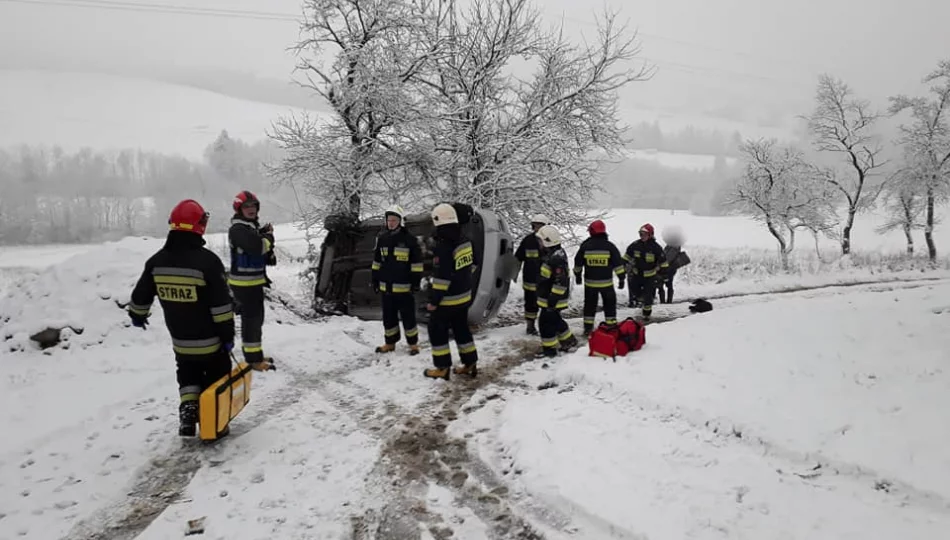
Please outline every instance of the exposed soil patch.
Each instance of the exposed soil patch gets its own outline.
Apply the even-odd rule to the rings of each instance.
[[[537,540],[545,537],[507,501],[507,490],[498,479],[486,484],[483,479],[488,468],[469,452],[466,440],[449,436],[446,431],[450,423],[457,418],[461,408],[479,388],[502,381],[511,369],[534,356],[540,345],[538,339],[518,339],[509,343],[512,353],[483,362],[476,379],[465,376],[454,376],[429,403],[420,408],[419,414],[404,416],[384,443],[381,460],[389,463],[386,473],[398,491],[424,493],[427,484],[432,481],[452,491],[458,503],[470,509],[487,527],[492,537],[502,539]],[[452,528],[439,517],[425,511],[425,501],[420,498],[410,505],[435,538],[455,538]]]

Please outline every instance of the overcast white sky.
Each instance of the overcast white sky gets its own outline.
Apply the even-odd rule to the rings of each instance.
[[[724,106],[758,106],[782,110],[810,101],[816,74],[825,70],[843,77],[862,93],[878,101],[895,92],[920,92],[920,78],[935,66],[940,57],[950,57],[950,0],[799,0],[780,2],[771,0],[611,0],[601,3],[576,0],[535,0],[551,23],[564,16],[568,33],[593,32],[594,10],[603,5],[613,8],[622,7],[623,14],[641,31],[644,56],[656,62],[660,70],[654,81],[626,92],[624,105],[675,110],[694,100],[706,100]],[[177,64],[196,67],[217,66],[278,78],[287,78],[294,62],[284,50],[296,38],[297,24],[291,19],[270,20],[125,11],[69,6],[84,0],[0,0],[0,49],[4,61],[39,65],[51,61],[69,61],[78,71],[96,64],[166,66]],[[292,18],[299,13],[299,0],[107,0],[288,14]]]

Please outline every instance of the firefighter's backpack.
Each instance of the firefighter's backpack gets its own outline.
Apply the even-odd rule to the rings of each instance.
[[[199,439],[207,441],[216,440],[228,426],[231,420],[235,418],[244,408],[249,401],[251,388],[252,372],[250,365],[244,362],[239,362],[229,374],[224,376],[202,392],[199,398]]]
[[[628,352],[640,350],[645,343],[645,326],[632,318],[628,318],[618,324],[612,325],[603,322],[591,334],[589,338],[589,356],[595,356],[614,359],[618,356],[626,356]]]

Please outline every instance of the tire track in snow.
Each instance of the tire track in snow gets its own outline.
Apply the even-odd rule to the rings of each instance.
[[[642,539],[643,535],[618,530],[611,524],[590,515],[579,515],[576,509],[562,510],[528,495],[520,500],[512,500],[504,480],[493,469],[468,449],[466,440],[448,435],[448,425],[478,390],[493,384],[502,387],[511,384],[506,380],[511,368],[532,357],[539,347],[537,339],[514,338],[508,343],[522,346],[522,353],[484,361],[477,380],[452,381],[444,386],[440,397],[424,403],[414,415],[399,422],[401,431],[387,436],[381,463],[393,458],[395,468],[383,466],[378,473],[396,477],[393,481],[402,497],[398,501],[354,518],[354,538],[365,539],[417,538],[416,533],[406,536],[409,525],[404,518],[396,528],[386,517],[414,512],[417,520],[427,525],[435,538],[449,538],[453,535],[451,527],[425,511],[425,482],[432,481],[449,489],[460,503],[487,525],[493,538],[535,539],[545,537],[537,523],[564,535],[574,535],[578,530],[576,524],[578,516],[586,528],[614,538],[633,540]],[[877,282],[784,290],[784,294],[814,290],[866,286],[888,290],[926,286],[941,280],[925,279],[917,283],[892,284]],[[660,324],[692,315],[686,310],[679,312],[657,313],[648,324]],[[748,297],[768,299],[773,293],[734,295],[741,304]],[[471,412],[475,407],[468,407],[462,413]],[[576,325],[577,319],[567,321]]]
[[[519,340],[505,345],[517,347],[517,353],[491,358],[484,344],[479,351],[482,356],[477,379],[457,376],[444,384],[433,380],[435,396],[418,408],[414,414],[398,418],[394,430],[385,440],[380,462],[387,464],[386,471],[399,491],[417,494],[413,506],[421,510],[426,507],[425,496],[430,481],[451,490],[457,503],[468,509],[486,526],[491,538],[521,540],[539,540],[545,537],[533,523],[509,503],[507,490],[486,465],[469,451],[466,440],[454,437],[447,433],[450,422],[456,418],[460,409],[478,389],[506,377],[510,369],[533,356],[539,345],[536,341]],[[427,526],[430,534],[438,539],[454,537],[453,529],[437,514],[417,510],[420,521]],[[364,537],[396,540],[402,536],[385,534],[384,530],[382,535]],[[489,484],[475,480],[478,476],[492,478]]]
[[[219,445],[229,445],[234,440],[251,432],[269,419],[280,414],[305,398],[310,392],[319,390],[327,380],[334,380],[350,372],[353,368],[348,366],[326,371],[307,373],[290,371],[291,380],[265,399],[262,407],[254,407],[255,399],[248,403],[248,410],[232,425],[230,434],[222,440],[207,443],[196,439],[182,439],[179,446],[168,452],[154,457],[139,471],[131,482],[125,498],[120,502],[102,508],[73,526],[62,540],[132,540],[142,532],[167,508],[180,499],[183,492],[199,469],[204,466],[215,466],[214,454],[220,449]],[[177,437],[177,425],[170,424],[151,433],[149,437]]]

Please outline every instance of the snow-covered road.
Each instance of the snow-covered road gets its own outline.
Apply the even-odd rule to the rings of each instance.
[[[3,430],[13,435],[0,442],[0,538],[180,538],[189,519],[205,518],[205,538],[472,538],[936,538],[950,527],[950,466],[945,455],[950,429],[940,416],[950,403],[950,374],[944,373],[950,342],[950,281],[886,283],[717,300],[715,311],[648,327],[648,347],[615,364],[577,354],[559,359],[547,370],[528,358],[538,345],[517,327],[488,328],[477,336],[483,367],[478,380],[429,381],[420,376],[429,356],[375,355],[380,325],[347,318],[305,321],[276,303],[269,306],[264,345],[279,358],[279,371],[256,375],[250,405],[233,423],[231,437],[211,446],[177,438],[177,396],[167,334],[159,323],[145,331],[127,327],[116,302],[126,296],[151,245],[125,242],[85,253],[31,277],[25,276],[6,292],[4,307],[16,303],[19,320],[3,323],[7,346],[22,346],[25,330],[56,319],[81,326],[84,332],[45,352],[4,349]],[[687,314],[686,305],[658,306],[658,316],[668,320]]]

